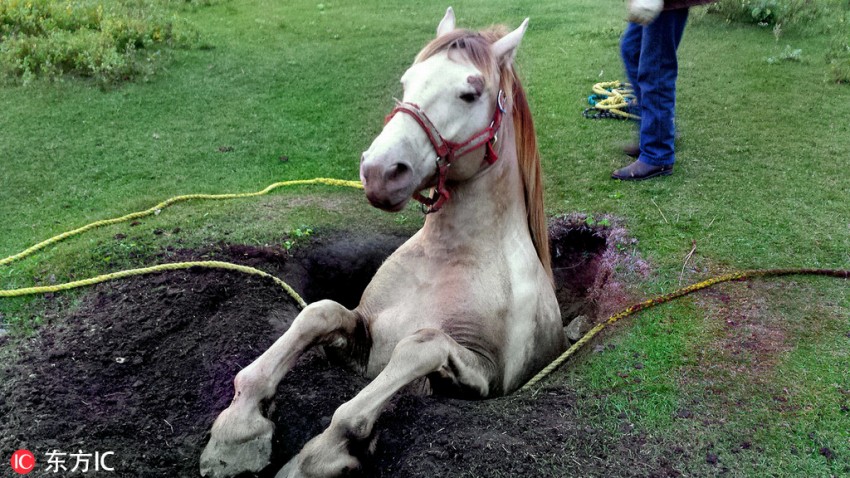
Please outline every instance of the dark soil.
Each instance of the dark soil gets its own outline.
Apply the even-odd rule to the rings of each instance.
[[[79,476],[198,477],[198,460],[213,420],[231,399],[233,376],[279,337],[299,311],[272,281],[230,273],[199,270],[153,276],[97,286],[72,313],[56,312],[34,337],[18,345],[16,361],[0,368],[0,450],[30,449],[41,462],[32,476],[59,476],[45,471],[47,451],[115,452],[109,461],[115,473],[91,472]],[[641,463],[608,460],[621,454],[637,458],[644,438],[625,434],[613,439],[574,411],[575,392],[552,384],[536,393],[477,402],[410,395],[398,396],[380,420],[377,452],[365,465],[364,476],[391,477],[480,476],[678,476],[668,463]],[[324,233],[292,251],[224,244],[201,251],[166,251],[154,262],[213,258],[255,266],[285,279],[309,301],[329,297],[352,308],[379,264],[406,238],[387,234],[359,237],[341,233]],[[619,253],[625,236],[617,227],[588,227],[581,216],[556,220],[551,229],[557,286],[565,321],[581,314],[595,317],[627,300],[613,272],[615,264],[629,263],[623,270],[641,269],[641,265]],[[306,441],[326,427],[335,409],[364,386],[365,380],[331,364],[317,351],[308,353],[281,385],[269,412],[276,425],[274,464],[258,476],[272,476]]]

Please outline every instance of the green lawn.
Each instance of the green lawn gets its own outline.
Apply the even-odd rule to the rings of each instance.
[[[11,255],[39,241],[92,221],[143,209],[177,194],[255,191],[277,181],[321,176],[357,180],[359,156],[379,130],[400,89],[398,80],[418,50],[432,35],[446,5],[417,1],[324,2],[249,0],[220,2],[180,13],[199,28],[210,49],[176,49],[156,76],[104,90],[79,79],[0,86],[0,257]],[[460,26],[517,25],[526,17],[532,18],[518,57],[536,123],[546,177],[547,209],[553,214],[567,212],[605,213],[621,217],[654,271],[651,282],[637,285],[647,296],[667,292],[684,283],[739,269],[785,267],[850,268],[850,86],[830,83],[825,56],[829,39],[808,28],[785,28],[778,41],[769,28],[732,23],[695,10],[681,46],[677,122],[682,133],[674,176],[635,184],[611,181],[609,173],[627,162],[615,143],[633,138],[632,123],[588,120],[580,116],[594,82],[624,78],[617,42],[624,25],[621,2],[588,1],[453,1]],[[733,476],[846,476],[850,471],[850,303],[847,280],[798,278],[733,285],[655,309],[619,325],[602,339],[615,347],[600,353],[585,353],[553,377],[577,389],[582,411],[615,433],[624,414],[639,431],[656,438],[648,452],[662,455],[675,443],[686,443],[695,452],[676,459],[676,469],[689,476],[709,476],[727,471]],[[26,287],[55,277],[59,282],[151,261],[154,253],[179,241],[182,247],[225,241],[258,244],[281,243],[293,228],[369,227],[414,228],[422,219],[415,207],[394,216],[370,209],[360,192],[322,187],[299,187],[259,199],[179,205],[135,226],[111,226],[47,249],[36,257],[0,268],[0,288]],[[39,313],[39,299],[0,300],[5,328],[28,330]],[[767,62],[787,48],[802,49],[801,61]],[[128,236],[121,244],[109,239],[119,232]],[[682,271],[694,240],[697,250]]]

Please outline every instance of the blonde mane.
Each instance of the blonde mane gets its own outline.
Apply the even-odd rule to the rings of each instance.
[[[430,42],[416,57],[415,62],[420,62],[442,51],[448,51],[449,55],[458,54],[478,68],[485,77],[487,87],[494,98],[500,88],[506,94],[508,107],[511,108],[516,135],[517,155],[524,190],[528,228],[539,259],[551,280],[552,275],[547,223],[544,209],[541,165],[533,121],[525,92],[511,62],[500,65],[491,53],[490,46],[508,32],[503,26],[497,26],[480,32],[474,32],[467,30],[456,30],[440,36]]]

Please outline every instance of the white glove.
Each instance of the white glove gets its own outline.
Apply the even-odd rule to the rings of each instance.
[[[663,9],[664,5],[664,0],[629,0],[628,17],[628,21],[643,25],[647,25],[654,21]]]

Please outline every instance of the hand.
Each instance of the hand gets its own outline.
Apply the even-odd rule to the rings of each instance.
[[[643,25],[647,25],[654,21],[663,9],[664,4],[664,0],[629,0],[628,17],[628,21]]]

